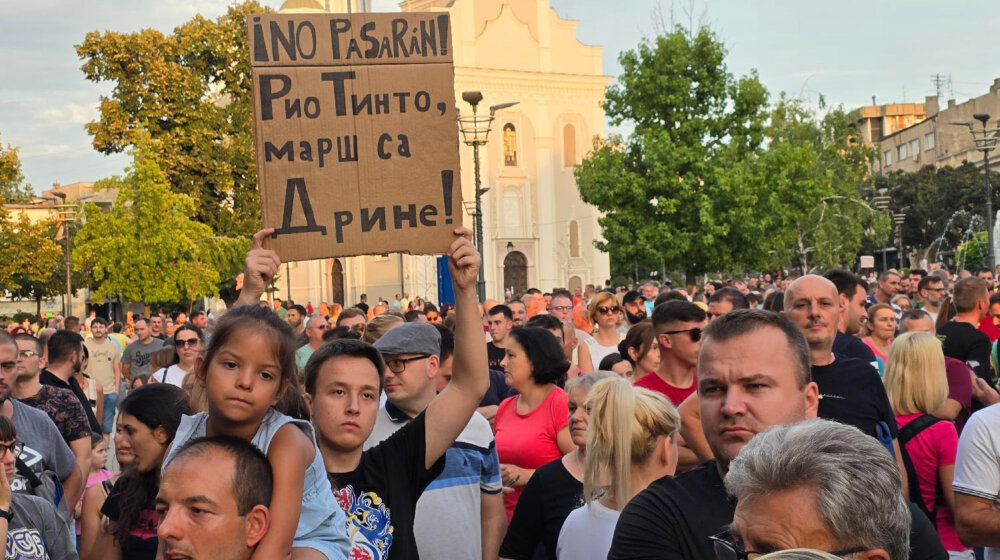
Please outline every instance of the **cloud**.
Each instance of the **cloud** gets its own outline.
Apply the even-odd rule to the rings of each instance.
[[[96,106],[88,106],[70,103],[60,107],[51,107],[39,109],[34,112],[33,117],[47,123],[66,124],[64,123],[85,124],[97,120],[99,114]]]
[[[22,158],[44,158],[62,156],[73,153],[77,153],[86,151],[80,148],[75,148],[65,144],[55,144],[44,143],[36,145],[27,145],[22,148],[21,154]]]

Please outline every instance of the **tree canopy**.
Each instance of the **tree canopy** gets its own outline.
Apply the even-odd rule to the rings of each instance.
[[[19,148],[9,145],[5,148],[0,141],[0,199],[7,203],[25,203],[31,200],[33,192],[31,186],[25,182],[19,155]]]

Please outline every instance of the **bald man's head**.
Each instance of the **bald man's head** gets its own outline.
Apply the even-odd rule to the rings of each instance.
[[[836,286],[829,280],[819,275],[806,275],[794,281],[785,291],[784,306],[784,313],[796,326],[802,330],[812,350],[832,351],[832,347],[837,331],[840,312],[840,299]]]

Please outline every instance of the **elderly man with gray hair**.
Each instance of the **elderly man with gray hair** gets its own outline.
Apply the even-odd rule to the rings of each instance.
[[[911,520],[907,503],[900,492],[900,475],[895,461],[883,446],[854,427],[827,420],[813,419],[789,426],[774,426],[754,437],[731,463],[724,485],[737,502],[729,538],[718,538],[716,558],[726,558],[726,552],[738,547],[750,553],[762,554],[784,549],[805,547],[828,551],[837,556],[849,556],[857,560],[908,560]]]

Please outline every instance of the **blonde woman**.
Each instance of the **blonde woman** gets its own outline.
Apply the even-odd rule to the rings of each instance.
[[[952,485],[958,441],[958,435],[953,423],[933,417],[931,413],[944,405],[948,392],[945,361],[940,341],[933,334],[921,332],[909,332],[897,337],[890,350],[884,379],[888,398],[893,409],[899,429],[899,442],[910,485],[910,499],[930,514],[942,543],[952,558],[973,558],[972,551],[962,544],[957,535],[954,524],[954,496]]]
[[[595,371],[603,358],[612,353],[618,352],[618,345],[624,336],[617,330],[619,319],[622,313],[622,308],[613,294],[606,292],[599,292],[593,298],[589,307],[589,316],[593,330],[593,338],[586,339],[578,348],[579,367],[582,372],[589,373]]]
[[[622,377],[599,381],[589,392],[585,406],[590,409],[590,421],[588,425],[584,479],[584,497],[587,503],[569,514],[560,532],[557,548],[557,559],[605,559],[610,549],[612,537],[620,512],[629,500],[657,479],[674,474],[677,463],[676,435],[681,421],[672,404],[662,395],[644,388],[634,387]]]

